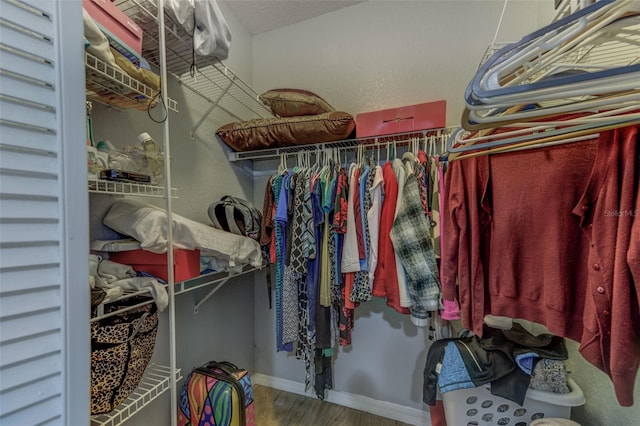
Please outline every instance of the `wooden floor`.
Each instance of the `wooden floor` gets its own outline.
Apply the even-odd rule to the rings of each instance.
[[[332,403],[324,402],[314,398],[282,391],[259,385],[253,385],[256,426],[385,426],[409,426],[407,424],[338,405]]]

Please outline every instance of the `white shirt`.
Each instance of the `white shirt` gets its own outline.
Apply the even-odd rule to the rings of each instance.
[[[378,259],[378,252],[380,221],[382,202],[382,194],[384,181],[383,178],[382,169],[380,166],[376,166],[372,173],[374,173],[374,179],[370,191],[371,205],[367,213],[367,218],[369,230],[370,243],[369,262],[368,268],[369,276],[369,284],[372,289],[374,279],[374,275]]]
[[[341,272],[344,273],[360,271],[360,263],[356,225],[356,218],[354,208],[354,197],[357,190],[357,179],[355,179],[355,171],[357,167],[355,163],[351,163],[349,170],[349,190],[347,212],[347,230],[344,238],[343,253],[341,263]]]

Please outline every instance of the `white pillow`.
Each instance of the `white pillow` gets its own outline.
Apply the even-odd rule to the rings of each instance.
[[[262,264],[262,255],[259,243],[251,238],[242,236],[219,230],[207,225],[185,218],[174,213],[172,217],[172,228],[174,247],[190,250],[199,249],[202,256],[212,256],[227,264],[230,270],[236,271],[247,264],[257,267]],[[128,199],[115,201],[103,219],[103,223],[110,228],[122,234],[130,236],[140,242],[141,248],[156,253],[163,253],[167,251],[167,223],[165,210],[155,206]]]

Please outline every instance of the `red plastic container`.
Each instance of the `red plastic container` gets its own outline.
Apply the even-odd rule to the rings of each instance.
[[[167,253],[159,254],[140,249],[141,250],[135,250],[110,253],[110,260],[122,264],[129,265],[136,271],[149,273],[168,282]],[[174,282],[181,282],[196,277],[200,275],[200,250],[194,250],[174,249]]]
[[[381,136],[391,134],[425,130],[445,127],[446,123],[446,101],[443,100],[431,102],[357,114],[356,119],[356,137],[359,138],[377,136]]]
[[[100,28],[110,40],[110,44],[117,50],[129,58],[131,54],[139,60],[142,53],[142,42],[143,32],[142,28],[138,25],[114,4],[109,0],[83,0],[83,7],[96,22]]]

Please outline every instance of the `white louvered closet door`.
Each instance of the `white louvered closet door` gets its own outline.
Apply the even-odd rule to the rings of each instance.
[[[0,422],[1,426],[24,425],[88,425],[89,375],[88,221],[85,134],[83,43],[81,4],[80,0],[0,0]]]

